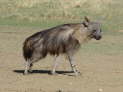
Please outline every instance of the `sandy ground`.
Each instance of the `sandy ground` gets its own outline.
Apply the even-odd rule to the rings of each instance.
[[[123,55],[121,54],[96,54],[88,53],[80,51],[76,56],[76,58],[77,64],[79,69],[82,74],[79,76],[70,76],[73,74],[69,73],[70,70],[70,66],[68,62],[64,59],[61,60],[61,63],[57,69],[59,74],[55,75],[51,75],[49,74],[53,64],[53,57],[49,56],[47,58],[40,61],[36,63],[35,64],[33,68],[33,73],[25,76],[23,75],[24,65],[24,60],[22,56],[22,50],[21,52],[22,47],[22,43],[24,39],[21,35],[22,34],[16,34],[16,38],[15,40],[15,35],[14,33],[10,35],[9,33],[5,34],[4,33],[0,33],[0,40],[1,38],[0,48],[0,92],[123,92]],[[25,37],[29,35],[27,32],[27,34],[23,33],[22,35],[26,36]],[[10,37],[11,39],[8,38]]]

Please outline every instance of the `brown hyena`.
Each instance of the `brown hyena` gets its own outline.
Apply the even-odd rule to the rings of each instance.
[[[24,73],[25,74],[29,74],[27,73],[31,71],[31,67],[33,66],[33,63],[47,56],[47,54],[50,54],[55,56],[55,63],[52,71],[50,72],[53,74],[55,73],[56,67],[57,66],[59,61],[57,57],[61,54],[65,54],[67,56],[71,66],[72,70],[76,75],[78,74],[78,70],[76,68],[75,61],[74,63],[73,56],[80,46],[80,45],[89,40],[93,38],[97,40],[100,40],[102,36],[101,35],[101,31],[100,24],[96,22],[90,21],[86,16],[85,19],[82,23],[73,23],[60,25],[49,29],[44,30],[34,34],[26,39],[23,46],[23,55],[26,61],[26,67]]]

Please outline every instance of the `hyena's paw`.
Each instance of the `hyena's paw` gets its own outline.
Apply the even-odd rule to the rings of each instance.
[[[51,71],[50,74],[53,75],[57,75],[57,73],[53,71]]]
[[[24,71],[23,75],[27,75],[31,72],[28,71]]]
[[[32,70],[27,71],[30,73],[31,73],[34,71]]]
[[[74,76],[81,76],[82,75],[80,71],[76,71],[75,73],[74,71]]]

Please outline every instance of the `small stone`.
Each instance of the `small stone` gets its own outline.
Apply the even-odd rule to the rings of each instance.
[[[103,92],[103,90],[104,89],[100,88],[99,87],[98,92]]]

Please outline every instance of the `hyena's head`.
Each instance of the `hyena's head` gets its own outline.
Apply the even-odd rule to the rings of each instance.
[[[86,17],[85,16],[85,21],[83,23],[87,30],[89,35],[87,35],[91,38],[95,38],[93,39],[100,40],[102,37],[101,32],[100,23],[91,21]]]

